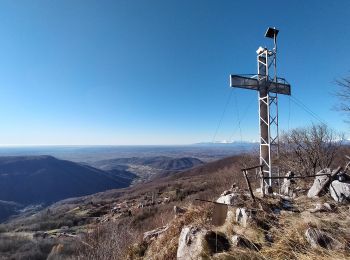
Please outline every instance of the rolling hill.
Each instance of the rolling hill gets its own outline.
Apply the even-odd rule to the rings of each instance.
[[[0,200],[6,201],[10,201],[24,205],[37,204],[49,204],[67,198],[81,196],[103,191],[110,189],[121,188],[129,186],[131,180],[121,171],[114,170],[114,173],[109,173],[93,167],[55,158],[51,156],[10,156],[6,157],[0,157]]]
[[[153,156],[149,157],[140,157],[120,158],[104,160],[98,161],[92,164],[93,166],[104,170],[108,170],[117,169],[122,166],[146,166],[151,168],[157,171],[180,171],[189,169],[203,164],[203,162],[197,158],[189,157],[174,158],[165,156]]]

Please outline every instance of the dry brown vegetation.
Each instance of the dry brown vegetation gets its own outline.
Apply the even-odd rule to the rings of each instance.
[[[224,236],[229,240],[232,235],[237,234],[245,237],[256,244],[261,246],[261,251],[237,248],[232,248],[224,253],[216,253],[213,249],[207,248],[203,255],[203,259],[350,259],[349,242],[350,236],[348,210],[348,206],[342,206],[336,207],[336,211],[332,213],[320,213],[314,214],[306,211],[315,205],[303,196],[300,200],[295,202],[294,211],[288,211],[282,210],[279,216],[265,210],[258,210],[256,220],[247,228],[243,228],[232,219],[221,227],[215,227],[210,225],[210,217],[211,211],[210,207],[194,206],[188,207],[188,212],[183,216],[179,218],[175,218],[170,224],[171,228],[164,233],[147,248],[144,259],[176,259],[176,253],[178,242],[178,238],[182,227],[187,224],[199,225]],[[338,241],[344,246],[340,249],[332,250],[325,249],[320,247],[316,248],[312,248],[305,238],[305,232],[308,227],[316,227],[331,234]],[[280,201],[276,198],[270,198],[268,202],[260,200],[260,203],[265,203],[266,210],[273,207],[279,207]],[[267,242],[265,238],[267,233],[273,238],[273,243]],[[139,256],[132,255],[132,260]],[[230,210],[234,212],[234,208]]]

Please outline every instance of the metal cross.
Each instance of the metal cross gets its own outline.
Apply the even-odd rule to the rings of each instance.
[[[230,75],[230,85],[231,87],[255,90],[259,92],[259,105],[260,139],[260,164],[263,165],[263,173],[267,173],[269,177],[272,177],[272,153],[273,151],[278,159],[279,151],[278,116],[278,94],[291,95],[291,86],[285,79],[277,77],[277,35],[279,31],[278,29],[269,27],[265,33],[265,37],[274,39],[274,46],[272,50],[269,50],[265,47],[259,47],[257,51],[257,61],[258,73],[254,75]],[[269,185],[272,186],[271,179],[269,180]],[[273,145],[277,149],[272,149]]]

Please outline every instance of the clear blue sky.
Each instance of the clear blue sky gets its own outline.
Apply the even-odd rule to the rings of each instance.
[[[279,76],[286,77],[292,85],[292,94],[337,130],[348,133],[349,129],[340,113],[331,109],[337,100],[330,94],[334,89],[334,79],[350,74],[350,1],[236,1],[226,0],[216,1],[162,0],[88,1],[30,1],[2,0],[0,7],[0,144],[185,144],[216,140],[257,140],[258,132],[257,103],[257,92],[235,89],[223,118],[222,116],[229,92],[229,73],[256,73],[256,48],[269,43],[263,36],[267,26],[275,26],[280,29],[279,40]],[[282,130],[318,122],[287,97],[280,97],[280,126]],[[215,136],[216,130],[221,117],[222,121]]]

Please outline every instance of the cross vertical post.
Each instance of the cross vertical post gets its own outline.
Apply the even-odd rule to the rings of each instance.
[[[269,70],[269,57],[268,50],[265,48],[263,51],[259,52],[257,57],[258,67],[258,79],[260,88],[259,89],[259,116],[260,138],[260,164],[264,166],[262,171],[267,173],[270,178],[271,176],[271,168],[270,133],[270,115],[269,111],[270,103],[270,97],[268,92]]]

